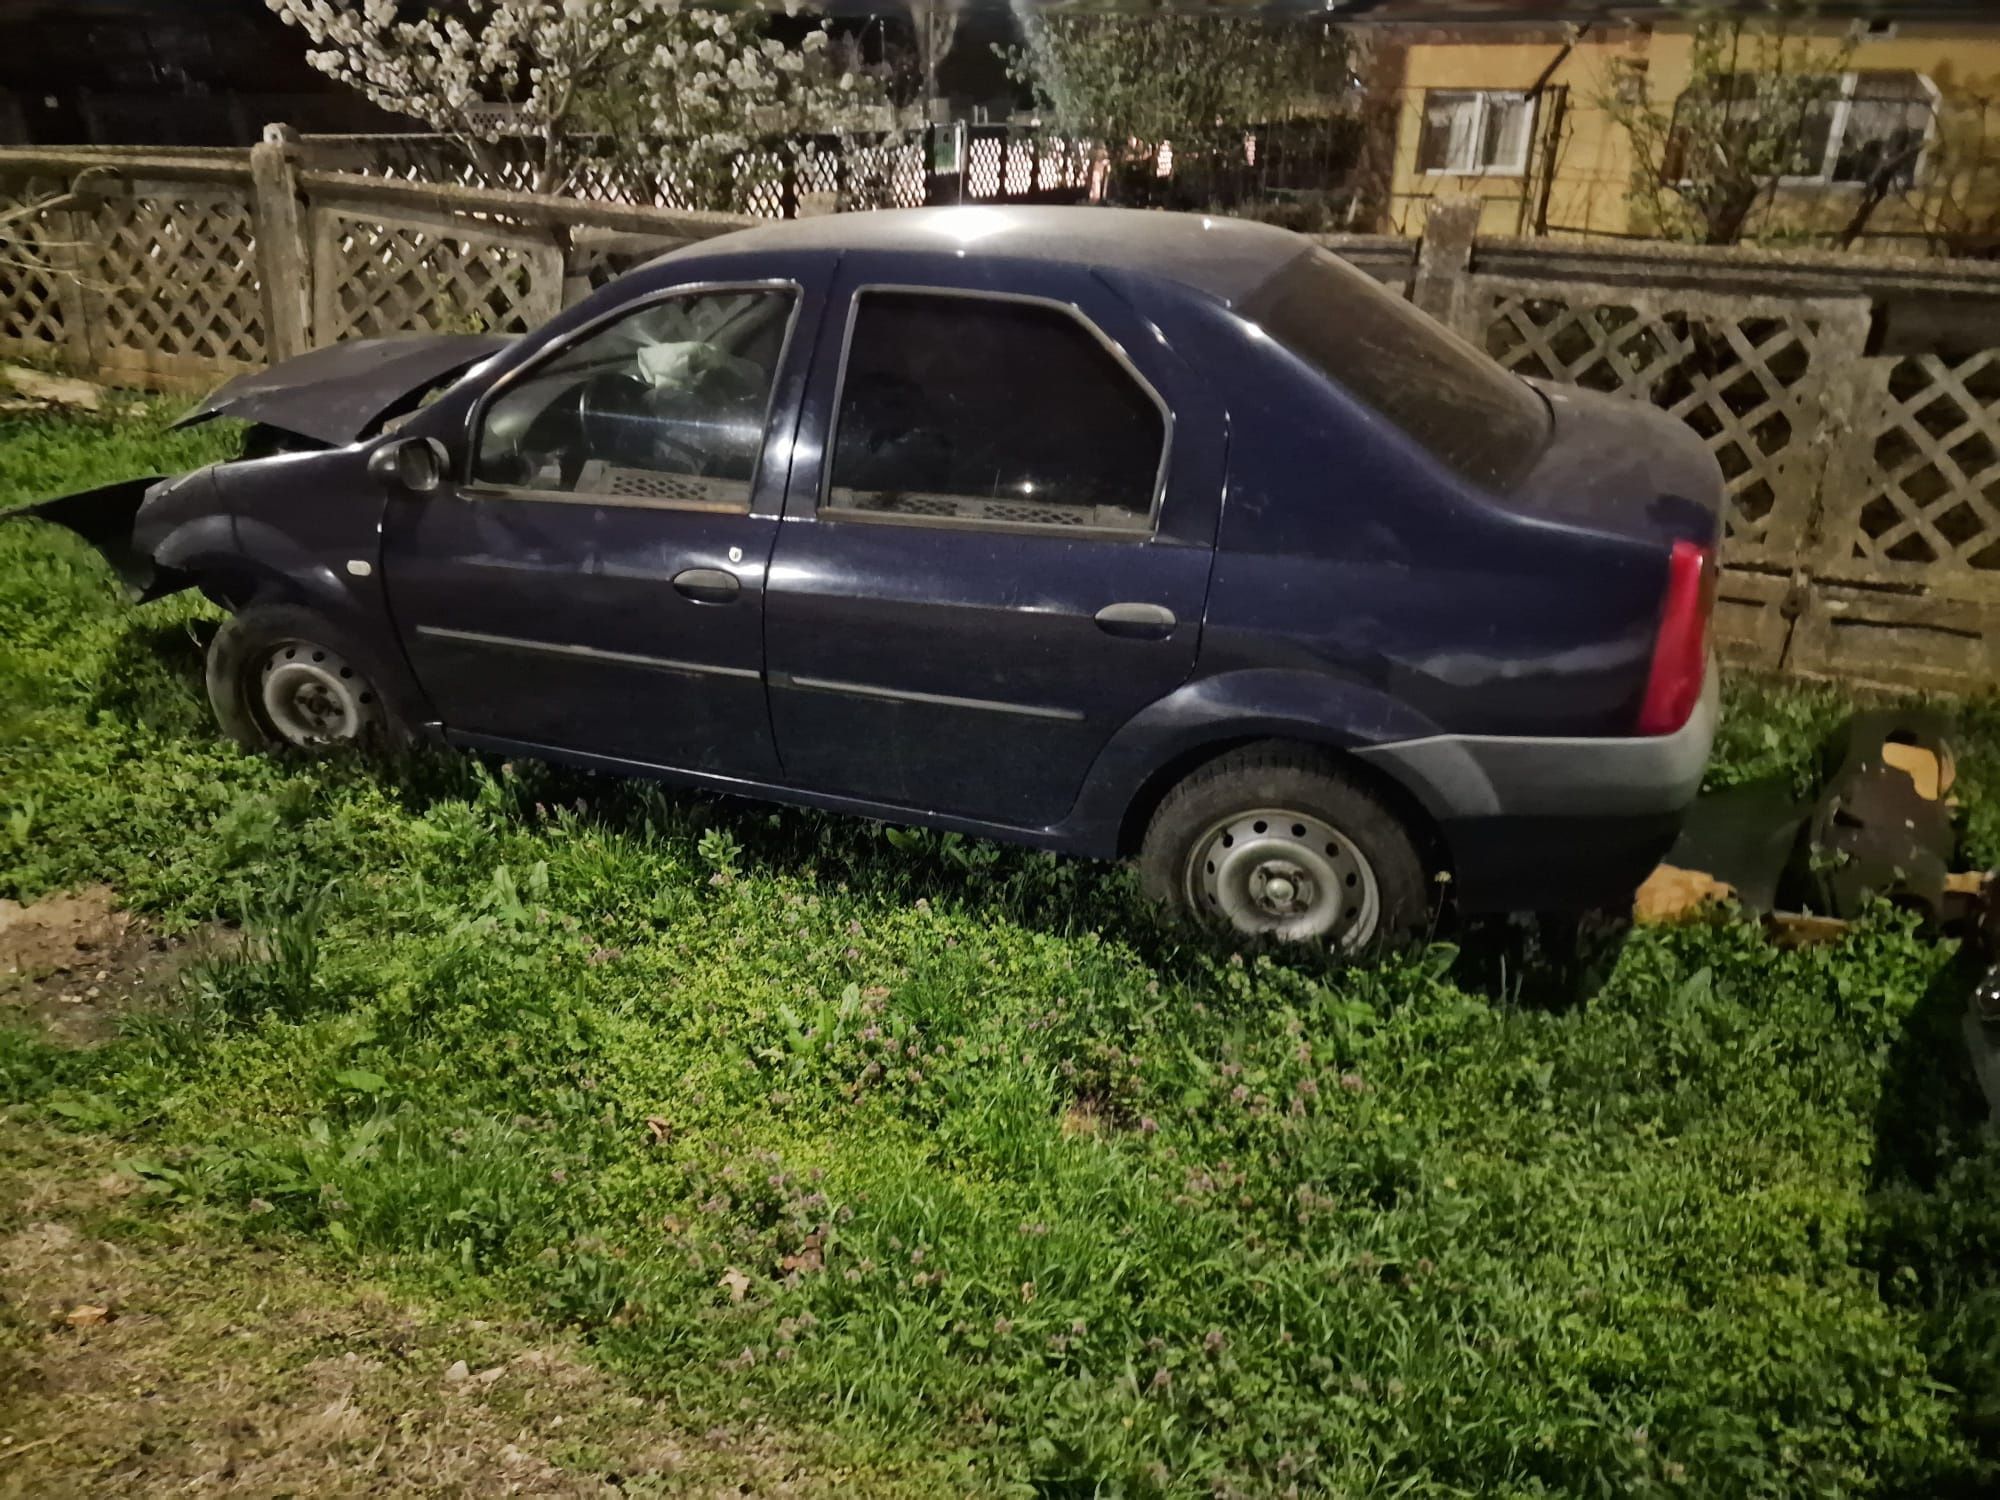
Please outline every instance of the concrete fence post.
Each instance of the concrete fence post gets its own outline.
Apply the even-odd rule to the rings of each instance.
[[[1857,296],[1825,311],[1818,317],[1813,358],[1820,367],[1816,420],[1807,457],[1814,488],[1813,505],[1800,539],[1800,556],[1814,567],[1835,569],[1851,555],[1851,541],[1862,507],[1870,496],[1868,455],[1880,430],[1875,407],[1889,404],[1886,387],[1887,365],[1867,359],[1874,318],[1871,300]]]
[[[1484,202],[1481,198],[1458,196],[1432,199],[1428,206],[1410,295],[1413,302],[1423,311],[1470,338],[1474,333],[1468,327],[1471,309],[1469,292],[1473,250]]]
[[[255,222],[257,270],[262,291],[267,357],[272,363],[304,353],[310,346],[311,262],[305,233],[297,180],[298,135],[291,127],[281,124],[266,125],[263,140],[250,151]]]

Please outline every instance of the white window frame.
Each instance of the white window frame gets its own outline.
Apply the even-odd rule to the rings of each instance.
[[[1420,108],[1418,123],[1418,154],[1421,155],[1423,134],[1428,125],[1428,116],[1433,98],[1438,96],[1472,100],[1474,108],[1470,137],[1475,153],[1485,138],[1489,111],[1494,101],[1520,102],[1526,105],[1528,118],[1516,160],[1488,165],[1473,164],[1463,167],[1450,164],[1422,169],[1425,176],[1484,176],[1517,177],[1525,175],[1534,140],[1538,104],[1529,90],[1443,87],[1426,89]]]
[[[1935,136],[1942,93],[1929,75],[1913,69],[1867,69],[1846,71],[1839,75],[1840,91],[1835,103],[1826,146],[1817,171],[1803,174],[1784,174],[1778,180],[1782,186],[1818,186],[1837,189],[1860,189],[1866,185],[1858,180],[1836,180],[1833,175],[1841,150],[1859,82],[1868,73],[1907,73],[1916,78],[1928,96],[1930,107],[1926,120],[1924,146],[1911,166],[1912,180],[1920,180]]]

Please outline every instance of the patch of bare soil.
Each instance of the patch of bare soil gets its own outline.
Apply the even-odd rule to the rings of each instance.
[[[100,885],[26,905],[0,899],[0,1016],[9,1013],[40,1025],[56,1039],[72,1045],[89,1045],[107,1038],[119,1015],[153,1000],[168,988],[187,962],[214,947],[215,936],[176,940],[153,931],[144,922],[115,907],[112,890]]]
[[[204,1238],[184,1215],[134,1212],[142,1184],[108,1167],[100,1146],[0,1119],[0,1497],[223,1495],[872,1495],[906,1487],[809,1456],[811,1445],[752,1420],[695,1433],[665,1407],[630,1394],[561,1339],[532,1325],[478,1321],[406,1301],[291,1255]],[[143,1241],[129,1237],[135,1221],[148,1226]]]

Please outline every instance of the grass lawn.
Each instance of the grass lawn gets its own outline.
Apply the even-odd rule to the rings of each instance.
[[[211,934],[169,990],[87,1048],[26,1024],[0,1032],[0,1494],[225,1487],[480,1490],[524,1488],[669,1492],[729,1477],[759,1491],[1062,1494],[1992,1494],[2000,1483],[2000,1154],[1980,1132],[1958,1041],[1955,957],[1885,911],[1835,946],[1782,951],[1741,920],[1635,933],[1583,999],[1549,999],[1528,951],[1477,960],[1446,945],[1366,966],[1239,956],[1159,928],[1119,869],[541,768],[438,757],[404,768],[267,762],[217,742],[198,683],[210,610],[185,596],[132,612],[88,548],[48,527],[0,526],[0,895],[26,901],[103,882],[158,935]],[[0,426],[0,505],[201,458],[226,437],[163,435],[164,407],[131,403],[105,419],[16,418]],[[1801,765],[1845,704],[1834,691],[1734,684],[1716,779]],[[2000,863],[2000,710],[1963,710],[1971,854]]]

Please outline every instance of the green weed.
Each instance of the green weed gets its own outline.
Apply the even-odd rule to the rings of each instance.
[[[1832,947],[1780,951],[1739,920],[1631,935],[1587,999],[1529,1006],[1447,946],[1363,966],[1230,953],[1160,928],[1121,871],[948,836],[724,802],[532,765],[424,758],[396,768],[258,761],[216,741],[194,691],[204,607],[171,601],[135,617],[88,552],[41,527],[0,526],[0,892],[19,898],[98,878],[167,925],[223,918],[245,926],[243,949],[195,969],[183,1009],[81,1055],[0,1031],[0,1102],[128,1149],[162,1198],[208,1205],[280,1252],[305,1245],[450,1299],[530,1308],[578,1329],[625,1381],[699,1414],[759,1410],[825,1433],[857,1462],[948,1459],[970,1488],[1023,1494],[1980,1492],[2000,1479],[1991,1156],[1963,1095],[1913,1083],[1961,1068],[1949,1039],[1912,1043],[1948,991],[1950,955],[1886,911]],[[1802,765],[1844,701],[1830,690],[1736,685],[1714,778],[1720,784]],[[148,418],[132,423],[0,427],[0,485],[39,492],[160,451]],[[1996,710],[1969,705],[1964,788],[1975,848],[2000,856],[1988,770]]]

